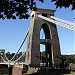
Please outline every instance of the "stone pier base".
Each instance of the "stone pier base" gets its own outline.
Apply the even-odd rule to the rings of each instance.
[[[28,66],[24,64],[15,64],[13,67],[12,71],[12,75],[21,75],[25,74],[28,70]]]

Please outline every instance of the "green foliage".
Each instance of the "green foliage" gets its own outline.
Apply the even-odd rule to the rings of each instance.
[[[68,7],[71,5],[72,6],[72,10],[74,10],[75,8],[75,0],[52,0],[52,2],[55,2],[56,8],[61,7],[59,8],[63,7],[67,8]]]
[[[19,17],[19,19],[28,19],[29,15],[28,12],[30,9],[33,10],[31,9],[36,10],[36,0],[0,0],[0,19],[3,19],[4,20],[5,18],[10,19],[17,19],[15,18]],[[52,0],[50,1],[55,2],[56,8],[61,7],[59,8],[63,7],[67,8],[68,7],[71,5],[72,6],[72,10],[74,10],[75,8],[75,0]],[[38,0],[43,3],[45,1],[43,0]]]
[[[75,55],[61,55],[61,58],[58,58],[62,60],[62,63],[68,64],[71,63],[75,63]],[[45,54],[45,51],[41,52],[41,57],[44,61],[46,56]]]
[[[75,55],[64,55],[60,56],[63,57],[59,59],[61,59],[63,63],[67,64],[71,63],[75,63]],[[45,51],[41,52],[40,53],[40,59],[43,61],[47,60],[44,58],[46,58]],[[7,52],[6,55],[7,56],[9,60],[16,54],[14,53]],[[23,54],[22,53],[21,51],[18,55],[17,53],[16,59],[17,58],[19,57]],[[17,57],[17,56],[18,56],[18,57]]]
[[[62,55],[62,57],[64,61],[64,63],[75,63],[75,55]]]
[[[14,53],[7,52],[6,55],[9,60],[16,54]]]
[[[7,52],[6,55],[9,60],[16,54],[14,53]],[[13,60],[17,60],[23,53],[24,52],[19,52],[15,57]],[[24,56],[19,60],[20,62],[23,61],[24,63],[25,59],[25,56]]]
[[[0,18],[5,19],[5,18],[10,19],[10,18],[15,19],[17,18],[15,17],[19,17],[19,19],[28,19],[29,16],[28,11],[30,9],[36,10],[36,2],[33,0],[0,0]],[[38,0],[42,2],[44,1],[42,0]]]

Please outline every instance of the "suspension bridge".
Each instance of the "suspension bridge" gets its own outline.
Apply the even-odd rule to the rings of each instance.
[[[33,11],[32,9],[31,14],[31,21],[34,21],[36,20],[37,24],[38,22],[37,23],[38,19],[41,23],[40,19],[41,20],[43,21],[41,22],[50,23],[53,25],[53,28],[54,26],[53,31],[52,29],[50,33],[55,30],[54,29],[54,27],[56,32],[56,30],[55,26],[58,25],[69,29],[75,31],[75,23],[73,22],[68,21],[54,16],[54,12],[56,11],[53,10],[47,11],[44,9],[40,10],[42,11]],[[30,52],[29,50],[26,50],[26,53],[25,62],[17,62],[25,55],[25,51],[18,59],[14,60],[16,56],[20,51],[23,45],[27,38],[28,40],[29,38],[28,42],[29,40],[28,45],[30,45],[30,41],[31,43],[30,38],[31,37],[33,38],[33,36],[31,36],[30,32],[31,30],[33,31],[34,31],[34,28],[33,30],[31,28],[32,28],[32,24],[31,23],[30,29],[27,31],[26,35],[23,40],[19,48],[13,57],[9,60],[5,54],[6,61],[1,55],[1,59],[4,61],[0,63],[1,64],[7,64],[9,68],[10,65],[14,65],[15,63],[24,64],[28,65],[32,63],[33,64],[35,60],[36,63],[38,63],[39,62],[40,64],[39,59],[37,58],[41,58],[38,56],[39,54],[38,50],[37,53],[32,51],[31,53]],[[45,40],[41,40],[40,38],[41,43],[45,44],[49,44],[46,42],[50,42],[53,43],[53,42],[52,38],[53,40],[53,37],[51,37],[52,39],[51,39],[47,36]],[[52,61],[54,63],[56,59],[54,57],[53,56],[55,55],[52,55],[52,59],[54,58],[54,62],[53,59]],[[49,57],[51,61],[51,59],[49,56],[51,55],[49,54],[48,53],[47,51],[47,55],[48,59]],[[45,26],[42,26],[44,29],[47,28],[46,30],[47,30],[49,29],[44,25]],[[47,34],[50,36],[52,36],[48,34],[50,32],[48,30],[47,33],[45,34]],[[57,52],[59,52],[58,56],[59,55],[60,58],[60,51]],[[57,39],[55,40],[54,41],[58,41],[57,44],[59,41]],[[34,54],[36,54],[35,57],[34,59]],[[61,60],[56,61],[58,62]],[[31,54],[32,52],[32,55],[29,55]],[[37,62],[36,60],[37,60],[39,61]],[[51,62],[49,61],[48,61],[49,63]],[[42,12],[45,11],[47,12]],[[36,30],[38,27],[37,25],[37,27]],[[36,34],[38,35],[37,32]],[[36,38],[38,37],[37,35]],[[49,45],[48,48],[50,47]],[[31,60],[33,59],[34,61]],[[48,18],[47,16],[48,14]],[[36,22],[33,23],[34,24]],[[33,41],[35,40],[31,40]],[[49,14],[48,12],[49,11]],[[44,31],[46,32],[45,30]],[[37,43],[37,40],[36,41]]]

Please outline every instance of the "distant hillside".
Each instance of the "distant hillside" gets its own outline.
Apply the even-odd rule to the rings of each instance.
[[[62,55],[62,57],[65,63],[75,63],[75,54],[73,55]]]
[[[61,58],[63,62],[64,60],[64,63],[75,63],[75,54],[73,55],[61,55],[61,56],[60,60]],[[40,59],[46,60],[44,59],[46,58],[45,51],[41,52],[40,53]],[[8,58],[9,59],[11,59],[15,53],[13,53],[7,52],[6,55]],[[20,57],[18,56],[22,55],[23,52],[20,52],[17,56]],[[16,58],[17,58],[17,57],[16,56]]]
[[[61,55],[61,58],[58,59],[62,59],[63,62],[67,64],[70,63],[75,63],[75,54],[71,55]],[[39,58],[45,58],[46,56],[45,55],[45,51],[41,52],[40,51],[40,55],[41,57]]]

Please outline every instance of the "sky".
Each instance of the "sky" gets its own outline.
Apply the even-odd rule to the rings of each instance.
[[[8,51],[12,53],[14,53],[12,52],[16,53],[20,46],[20,45],[24,38],[27,32],[30,25],[30,17],[29,19],[25,19],[19,20],[21,19],[11,20],[13,19],[9,20],[6,20],[8,19],[2,20],[0,18],[0,49],[5,49],[7,53]],[[71,30],[57,25],[58,34],[59,36],[60,44],[61,54],[75,54],[75,45],[74,47],[75,43],[75,31],[73,31]],[[46,0],[44,1],[46,2],[42,3],[37,0],[36,3],[37,1],[37,7],[39,8],[43,8],[52,9],[56,10],[55,14],[54,13],[55,16],[65,20],[68,20],[72,22],[75,22],[74,18],[75,16],[75,11],[71,10],[71,5],[70,7],[65,9],[66,8],[60,8],[62,9],[58,8],[56,9],[54,3],[53,4],[50,0]],[[26,51],[26,44],[27,46],[26,42],[25,42],[22,49],[20,50],[25,51]],[[42,49],[43,51],[43,48]]]

